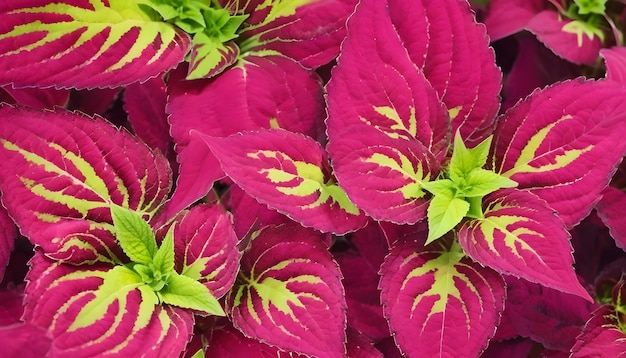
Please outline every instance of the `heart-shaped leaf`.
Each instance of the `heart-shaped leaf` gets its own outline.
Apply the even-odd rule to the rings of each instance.
[[[337,265],[332,259],[319,233],[295,224],[287,225],[266,227],[256,234],[242,258],[241,270],[237,282],[226,298],[227,312],[235,326],[245,334],[283,349],[309,355],[324,357],[345,357],[346,305],[340,272]]]
[[[281,212],[306,226],[313,227],[322,231],[340,234],[355,230],[365,225],[366,218],[348,198],[343,190],[334,182],[325,152],[318,143],[303,135],[279,129],[249,132],[224,138],[202,136],[202,138],[219,160],[224,171],[249,194],[261,202]]]
[[[380,283],[382,301],[385,315],[389,321],[389,325],[399,348],[408,356],[439,357],[462,357],[479,356],[494,333],[501,313],[504,309],[505,285],[503,277],[488,267],[484,267],[465,256],[458,244],[454,243],[451,249],[434,244],[424,248],[418,241],[406,240],[395,246],[385,260],[380,271],[382,277]]]
[[[153,20],[141,10],[137,1],[122,1],[116,0],[104,2],[99,0],[75,1],[15,0],[0,4],[0,13],[4,20],[0,25],[0,82],[23,86],[75,88],[86,88],[120,86],[147,79],[172,68],[182,61],[189,47],[189,39],[186,34],[167,23]]]
[[[507,112],[498,122],[493,143],[493,150],[495,154],[495,171],[519,183],[519,188],[528,189],[548,202],[563,220],[568,228],[573,227],[588,214],[600,193],[607,185],[616,166],[626,152],[626,142],[622,138],[626,124],[626,102],[621,100],[626,94],[623,88],[610,81],[587,81],[579,79],[557,84],[535,92]]]
[[[527,191],[512,189],[501,189],[487,196],[483,201],[483,217],[469,220],[458,230],[459,241],[465,253],[473,259],[503,274],[510,274],[564,292],[576,295],[593,302],[588,292],[581,286],[573,269],[572,247],[569,242],[570,237],[562,221],[542,199]]]
[[[0,108],[0,188],[3,202],[25,236],[29,237],[33,243],[40,246],[49,257],[79,263],[97,261],[118,262],[123,255],[112,233],[110,206],[114,204],[135,211],[148,218],[152,216],[165,200],[171,186],[170,169],[164,157],[155,154],[125,131],[120,131],[105,121],[67,112],[43,112],[6,106]]]

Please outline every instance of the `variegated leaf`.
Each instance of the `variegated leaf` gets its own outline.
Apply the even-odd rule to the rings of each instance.
[[[249,132],[224,138],[201,136],[220,162],[224,171],[249,194],[259,201],[281,212],[306,226],[313,227],[322,231],[340,234],[355,230],[365,225],[366,221],[365,217],[360,211],[348,198],[343,190],[335,182],[330,170],[325,152],[318,143],[303,135],[279,129]]]
[[[614,307],[610,305],[604,305],[593,311],[591,317],[587,322],[581,333],[577,338],[577,343],[571,348],[571,357],[575,358],[592,357],[610,357],[621,358],[626,357],[626,335],[621,330],[619,324],[619,317]]]
[[[466,254],[483,265],[488,266],[503,274],[513,275],[564,292],[576,295],[593,302],[589,294],[580,284],[572,266],[573,260],[569,234],[566,230],[563,222],[542,199],[527,191],[515,189],[501,189],[483,198],[483,209],[484,217],[466,221],[458,232],[459,241]]]
[[[233,13],[249,15],[239,34],[239,46],[243,52],[256,52],[260,54],[283,54],[295,60],[307,68],[313,68],[326,64],[336,57],[339,52],[339,46],[345,35],[345,23],[358,1],[354,0],[255,0],[248,1],[232,0],[219,0],[223,5]]]
[[[235,285],[226,298],[227,313],[231,318],[234,325],[246,335],[286,350],[319,357],[344,357],[346,353],[345,341],[346,337],[346,305],[343,288],[340,281],[341,275],[337,265],[332,259],[319,233],[295,224],[266,227],[256,234],[242,258],[241,270]]]
[[[231,287],[236,277],[239,267],[240,254],[237,248],[238,239],[235,234],[230,214],[226,213],[219,205],[198,205],[182,212],[174,219],[174,246],[176,269],[178,273],[203,283],[216,298],[223,296]]]
[[[141,278],[127,267],[102,264],[78,271],[75,266],[52,261],[46,258],[41,254],[37,254],[31,262],[31,269],[27,277],[25,320],[45,329],[52,342],[50,354],[56,357],[90,357],[109,354],[115,354],[123,356],[144,356],[148,357],[177,356],[184,348],[191,335],[193,327],[193,314],[189,311],[169,306],[161,306],[154,291],[141,282]]]
[[[333,167],[340,184],[354,203],[366,213],[375,219],[402,224],[408,223],[413,224],[426,217],[428,193],[423,189],[422,184],[436,178],[439,172],[439,165],[430,152],[418,141],[404,141],[392,140],[383,135],[371,132],[368,137],[360,138],[343,137],[341,141],[334,141],[333,146],[329,146],[330,153],[333,157]]]
[[[139,8],[137,1],[109,0],[85,0],[79,1],[65,0],[52,2],[43,0],[16,0],[1,2],[0,13],[4,20],[0,23],[0,83],[11,83],[17,86],[26,86],[74,88],[113,87],[147,79],[172,68],[183,60],[189,46],[189,39],[186,34],[167,23],[153,20]]]
[[[201,140],[190,135],[190,129],[212,136],[226,136],[243,131],[264,128],[283,128],[291,131],[303,133],[317,139],[323,131],[322,122],[325,115],[323,103],[322,89],[319,77],[313,73],[305,70],[293,60],[280,56],[258,57],[254,56],[247,57],[212,80],[184,81],[185,72],[177,71],[171,73],[168,84],[169,101],[167,107],[172,136],[175,140],[180,170],[176,190],[164,211],[167,218],[173,217],[180,211],[206,194],[215,181],[225,176],[216,158]]]
[[[450,249],[435,245],[424,247],[417,241],[407,240],[395,246],[385,260],[380,272],[382,276],[380,283],[382,301],[385,315],[388,319],[391,330],[399,347],[406,356],[427,357],[470,357],[479,356],[494,333],[504,307],[505,285],[503,278],[496,272],[473,261],[464,254],[458,244],[454,243]]]
[[[109,206],[115,204],[138,212],[149,219],[165,200],[171,185],[170,171],[167,162],[162,156],[156,155],[126,132],[118,130],[105,121],[67,112],[42,112],[5,106],[0,109],[0,188],[3,202],[25,236],[29,237],[34,244],[41,246],[49,257],[78,263],[98,261],[117,261],[122,254],[111,231],[112,224]]]
[[[573,227],[588,214],[600,193],[607,185],[616,166],[626,152],[626,142],[622,138],[626,125],[626,104],[623,100],[626,91],[616,84],[609,81],[588,81],[578,79],[557,84],[535,92],[507,112],[498,122],[493,143],[496,172],[519,183],[519,188],[528,189],[548,202],[563,220],[568,228]]]

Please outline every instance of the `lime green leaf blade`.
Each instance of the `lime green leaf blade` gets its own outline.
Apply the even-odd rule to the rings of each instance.
[[[174,227],[172,226],[164,238],[160,246],[156,252],[152,261],[153,265],[155,269],[160,271],[164,275],[174,272],[175,262],[174,239],[173,231]]]
[[[510,179],[500,175],[492,171],[483,169],[475,169],[468,173],[465,179],[467,185],[464,189],[461,194],[466,197],[481,197],[502,188],[513,188],[517,186],[516,182]]]
[[[117,239],[124,253],[134,262],[146,265],[152,262],[157,250],[156,240],[151,228],[138,213],[116,205],[111,205],[111,213]]]
[[[199,282],[186,276],[174,274],[170,276],[169,280],[165,287],[157,293],[161,300],[165,303],[175,306],[203,312],[206,314],[221,316],[226,316],[218,300],[213,296],[208,288]]]
[[[470,204],[466,201],[452,196],[436,195],[431,201],[427,213],[429,230],[426,245],[430,243],[444,235],[457,225],[465,216],[469,212]]]

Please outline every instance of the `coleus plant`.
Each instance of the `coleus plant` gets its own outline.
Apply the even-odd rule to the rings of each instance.
[[[537,90],[498,117],[501,75],[483,25],[477,23],[466,1],[362,0],[346,25],[357,1],[79,1],[47,2],[26,0],[0,5],[5,21],[0,28],[0,79],[16,102],[47,107],[68,101],[69,92],[18,87],[92,88],[124,86],[125,107],[132,130],[155,150],[103,120],[61,110],[45,111],[6,106],[0,107],[0,191],[9,215],[1,211],[0,258],[6,261],[16,235],[14,222],[35,247],[25,290],[10,289],[11,306],[25,294],[24,315],[12,314],[0,332],[0,339],[38,340],[37,352],[53,356],[110,354],[152,356],[304,355],[324,357],[397,355],[399,350],[409,356],[478,356],[492,342],[524,335],[552,350],[581,355],[622,339],[622,282],[611,281],[612,295],[595,294],[601,305],[576,338],[572,337],[592,312],[591,295],[575,275],[569,231],[585,218],[604,192],[597,211],[617,239],[623,227],[616,211],[622,196],[606,187],[626,148],[619,135],[624,129],[624,88],[617,81],[576,79]],[[347,30],[340,54],[324,92],[319,75],[309,70],[334,59]],[[602,14],[577,0],[568,14],[586,19]],[[619,77],[619,51],[604,51],[611,77]],[[529,316],[558,328],[558,334],[547,334]],[[226,173],[230,177],[207,196],[208,189]],[[162,157],[175,145],[178,163]],[[203,195],[205,203],[188,206]],[[180,173],[174,187],[171,171]]]

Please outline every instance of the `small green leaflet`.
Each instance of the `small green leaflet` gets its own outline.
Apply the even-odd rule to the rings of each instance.
[[[492,135],[473,148],[467,148],[458,130],[454,139],[454,148],[451,159],[445,172],[445,178],[421,184],[423,188],[433,194],[427,212],[429,231],[426,244],[430,243],[444,235],[462,221],[464,217],[480,218],[483,216],[482,209],[482,197],[499,189],[516,187],[517,183],[492,171],[481,168],[487,164]]]
[[[151,263],[157,251],[157,246],[155,237],[150,226],[144,220],[139,213],[127,209],[113,204],[111,207],[111,213],[117,239],[124,252],[133,262],[146,265]]]

